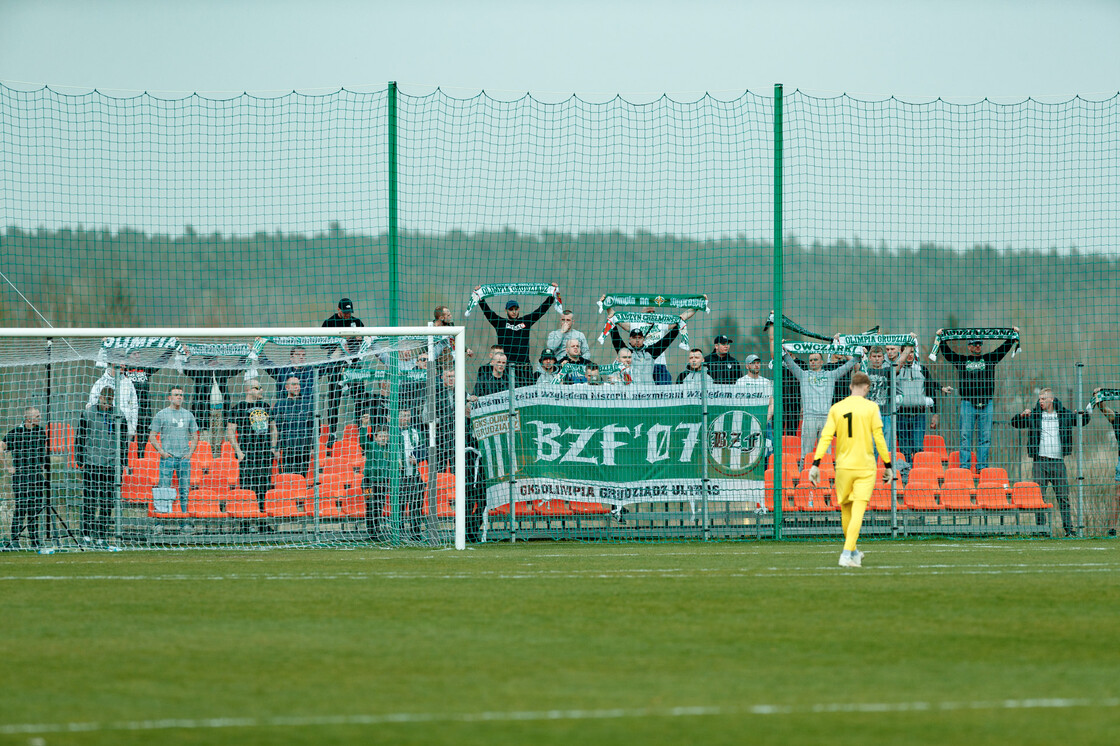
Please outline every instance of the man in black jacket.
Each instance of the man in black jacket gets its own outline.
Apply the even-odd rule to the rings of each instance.
[[[972,443],[971,439],[974,429],[977,435],[976,448],[976,465],[978,470],[985,468],[990,447],[993,413],[994,379],[995,367],[1017,343],[1010,339],[990,353],[982,353],[982,339],[972,339],[967,342],[968,354],[960,354],[949,348],[947,343],[942,343],[943,357],[958,370],[958,389],[961,397],[960,422],[960,466],[968,470],[971,462]],[[942,392],[949,393],[952,389],[946,386]],[[1015,332],[1019,332],[1018,327],[1014,327]],[[938,329],[938,335],[944,330]]]
[[[509,380],[507,376],[513,374],[512,368],[507,375],[507,356],[503,353],[496,353],[491,360],[491,366],[487,369],[485,374],[480,373],[469,400],[474,401],[481,397],[508,390],[509,386]]]
[[[5,469],[11,476],[15,504],[12,516],[10,540],[4,545],[5,550],[18,548],[19,536],[26,527],[32,548],[39,548],[39,515],[47,509],[50,472],[47,431],[41,424],[41,411],[34,407],[27,407],[22,424],[14,428],[0,440],[0,466],[4,463],[4,453],[11,453],[11,461]],[[50,529],[48,521],[47,534],[50,539]]]
[[[1012,418],[1011,427],[1028,430],[1027,454],[1033,459],[1032,478],[1044,491],[1048,484],[1053,486],[1055,498],[1062,516],[1064,530],[1067,536],[1075,535],[1075,528],[1071,518],[1068,479],[1063,458],[1072,453],[1072,432],[1079,416],[1083,424],[1089,422],[1091,415],[1087,412],[1074,412],[1064,407],[1053,395],[1050,388],[1042,388],[1039,393],[1037,405]]]
[[[525,316],[521,316],[518,300],[508,300],[505,306],[507,316],[503,319],[489,307],[484,298],[479,301],[479,305],[489,323],[495,328],[497,336],[497,344],[502,347],[508,359],[508,363],[519,379],[532,380],[532,369],[530,357],[530,337],[531,327],[544,316],[547,311],[555,302],[555,294],[548,296],[536,310]],[[475,291],[479,290],[481,286],[476,286]]]
[[[714,340],[714,349],[705,359],[707,370],[713,381],[718,384],[733,384],[741,378],[743,374],[742,367],[737,359],[730,355],[730,346],[734,341],[725,335],[717,335]]]
[[[339,410],[343,393],[342,372],[348,364],[343,362],[324,365],[320,370],[320,376],[326,379],[327,387],[327,407],[328,445],[333,444],[336,436]],[[325,320],[321,326],[325,328],[351,327],[358,328],[365,326],[360,318],[353,315],[353,301],[347,297],[339,300],[337,312]],[[361,346],[361,338],[346,338],[343,343],[323,345],[332,358],[339,358],[346,354],[355,355]]]
[[[113,408],[115,391],[109,386],[101,390],[97,405],[85,408],[79,420],[75,443],[75,461],[82,474],[83,498],[81,513],[81,534],[84,541],[104,541],[110,539],[115,501],[115,489],[119,482],[119,474],[127,473],[127,425],[123,416]]]

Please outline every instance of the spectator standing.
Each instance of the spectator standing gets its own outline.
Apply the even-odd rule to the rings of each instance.
[[[732,339],[725,335],[717,335],[714,340],[714,350],[705,358],[708,372],[714,382],[718,384],[733,384],[743,376],[742,367],[737,359],[730,355],[730,348],[733,343]]]
[[[712,376],[704,370],[705,358],[700,348],[693,348],[689,351],[687,366],[678,376],[675,384],[692,383],[699,385],[702,376],[706,376],[709,384],[714,383]]]
[[[525,380],[531,380],[530,343],[530,334],[532,326],[543,317],[546,312],[555,302],[556,292],[552,292],[537,309],[525,316],[521,316],[519,302],[511,299],[505,303],[506,318],[499,317],[490,307],[484,298],[478,302],[488,322],[495,328],[498,343],[507,355],[507,362],[514,371],[516,376]],[[475,291],[481,290],[481,286],[476,286]],[[556,283],[552,283],[553,288],[557,287]]]
[[[365,512],[367,536],[374,540],[378,535],[378,520],[384,508],[390,481],[390,472],[389,429],[386,423],[372,425],[369,414],[364,414],[359,429],[359,445],[365,459],[363,471],[363,491],[365,498]]]
[[[481,377],[489,373],[495,354],[506,352],[501,346],[502,345],[495,344],[490,346],[487,361],[482,365],[478,367],[476,377]],[[559,353],[563,351],[555,351]]]
[[[80,522],[80,533],[84,542],[110,540],[110,527],[113,517],[115,501],[115,488],[119,484],[118,474],[128,474],[127,459],[128,451],[127,422],[122,414],[114,408],[114,389],[106,386],[100,391],[98,405],[84,409],[79,420],[75,441],[75,462],[82,475],[83,499]]]
[[[566,384],[586,382],[586,374],[587,366],[593,362],[581,354],[580,341],[575,338],[570,338],[565,349],[564,356],[557,361],[558,368],[562,369],[564,365],[572,365],[581,368],[578,372],[570,372],[562,382]]]
[[[150,391],[153,376],[174,354],[174,350],[165,350],[156,358],[154,366],[142,366],[143,354],[142,350],[135,350],[130,353],[128,362],[121,366],[121,372],[132,383],[138,399],[137,436],[146,439],[153,414]]]
[[[929,415],[929,427],[936,430],[940,422],[936,407],[940,392],[940,384],[933,379],[928,368],[919,362],[913,347],[907,347],[900,355],[895,374],[899,401],[897,409],[897,435],[898,449],[905,457],[908,463],[912,463],[914,454],[924,449],[927,412]]]
[[[272,447],[272,408],[263,398],[263,388],[260,381],[255,378],[248,381],[245,392],[245,399],[231,409],[226,427],[226,438],[232,446],[239,465],[239,481],[242,488],[250,490],[256,495],[260,512],[265,513],[265,497],[272,484],[272,466],[274,456],[279,458],[279,452]],[[263,518],[258,525],[258,531],[265,532],[272,529]]]
[[[1092,418],[1089,412],[1074,412],[1066,408],[1054,397],[1051,389],[1044,388],[1039,391],[1038,400],[1035,406],[1013,417],[1011,421],[1011,427],[1028,430],[1027,451],[1033,461],[1032,478],[1044,491],[1048,485],[1053,486],[1054,496],[1060,511],[1066,536],[1074,536],[1076,532],[1071,516],[1068,480],[1064,458],[1072,453],[1072,431],[1080,417],[1083,424]]]
[[[399,427],[401,439],[400,482],[400,491],[402,507],[408,515],[405,525],[405,535],[411,539],[419,539],[421,535],[421,517],[423,497],[423,489],[419,474],[419,462],[421,458],[421,436],[411,425],[411,412],[407,409],[401,409],[399,413]]]
[[[324,365],[320,372],[326,380],[327,388],[327,410],[328,446],[333,444],[338,423],[338,414],[345,389],[342,380],[342,371],[350,364],[340,359],[345,355],[355,356],[361,345],[361,338],[349,338],[324,346],[330,357],[338,362]],[[336,312],[322,323],[323,328],[360,328],[364,326],[360,318],[353,315],[354,305],[350,298],[340,298]]]
[[[6,454],[10,454],[10,461],[6,466],[7,473],[11,475],[15,504],[11,520],[10,537],[5,549],[17,549],[19,545],[19,536],[26,529],[31,548],[36,549],[40,547],[39,528],[39,515],[47,509],[47,495],[50,463],[46,430],[41,425],[41,411],[34,407],[29,407],[24,410],[23,422],[8,432],[0,442],[0,460]]]
[[[508,391],[509,385],[509,377],[513,372],[507,372],[507,356],[503,353],[496,353],[492,358],[490,367],[484,374],[480,373],[472,393],[473,400],[498,392]]]
[[[625,347],[617,351],[616,361],[619,365],[619,371],[615,374],[609,376],[607,382],[613,384],[629,385],[633,383],[632,371],[633,357],[633,352],[629,348]]]
[[[1106,523],[1108,536],[1115,537],[1120,526],[1120,480],[1120,458],[1118,458],[1113,479],[1116,483],[1116,492],[1109,508]],[[1103,401],[1098,403],[1098,409],[1112,426],[1118,448],[1120,452],[1120,416]],[[1098,388],[1094,390],[1094,395],[1102,389]]]
[[[961,354],[951,349],[947,342],[942,343],[943,357],[956,368],[958,376],[958,387],[961,399],[960,408],[960,462],[962,468],[968,469],[971,463],[972,445],[972,435],[976,434],[976,465],[978,472],[986,467],[990,447],[994,405],[995,367],[1014,347],[1017,341],[1009,339],[990,353],[982,353],[982,339],[972,339],[967,342],[967,354]],[[952,389],[947,387],[943,393],[949,393]],[[1013,327],[1015,332],[1019,332],[1018,327]],[[938,335],[944,330],[938,329]]]
[[[315,368],[307,363],[307,352],[304,346],[292,346],[289,351],[289,363],[284,366],[274,366],[262,354],[261,359],[265,364],[264,368],[275,380],[275,396],[277,400],[281,399],[287,394],[285,389],[287,380],[293,376],[299,379],[301,392],[305,397],[312,401],[314,400],[314,389],[316,378]]]
[[[159,488],[171,488],[174,475],[178,475],[178,492],[181,511],[185,516],[189,510],[190,461],[199,441],[197,421],[193,414],[183,407],[184,396],[182,387],[175,386],[170,389],[167,406],[155,415],[152,422],[148,442],[160,456],[159,473]],[[190,527],[184,522],[183,527],[186,531]]]
[[[139,411],[139,400],[133,383],[123,372],[120,366],[109,364],[103,374],[92,386],[87,402],[87,407],[92,407],[98,404],[101,390],[107,387],[114,389],[114,396],[117,406],[126,418],[130,439],[137,434]]]
[[[645,345],[645,333],[642,327],[631,328],[629,334],[629,344],[624,342],[619,331],[619,325],[613,325],[611,331],[612,344],[616,352],[627,346],[634,352],[631,370],[633,383],[643,385],[655,385],[653,369],[657,359],[665,352],[680,333],[679,323],[670,324],[670,329],[666,335],[650,346]],[[695,314],[695,309],[685,309],[681,315],[682,321],[690,318]],[[608,318],[613,318],[614,312],[613,307],[608,313]]]
[[[280,455],[280,473],[308,476],[311,460],[314,435],[314,414],[311,401],[302,393],[299,378],[291,375],[285,383],[285,396],[274,404],[272,411],[272,439],[273,449],[278,450]]]
[[[828,417],[829,410],[833,403],[832,398],[835,383],[849,373],[858,362],[859,357],[853,357],[839,367],[829,371],[823,370],[823,356],[819,353],[813,353],[808,356],[808,369],[801,368],[791,355],[783,351],[783,363],[799,381],[802,406],[802,419],[801,452],[802,456],[813,450]]]
[[[653,377],[655,385],[669,385],[673,383],[673,379],[667,365],[667,349],[654,359],[653,372]],[[644,344],[651,347],[664,338],[670,331],[672,325],[657,323],[644,325],[640,327],[645,337]],[[642,309],[642,313],[659,313],[660,309],[651,306]],[[621,322],[618,326],[624,331],[629,332],[633,327],[629,324]]]
[[[572,311],[566,309],[560,316],[560,328],[549,332],[546,343],[548,348],[555,350],[568,350],[569,341],[574,340],[579,342],[578,356],[586,359],[590,358],[590,348],[583,332],[573,328],[574,320],[574,315]]]
[[[768,422],[772,420],[774,403],[773,396],[773,381],[761,375],[761,358],[754,353],[746,357],[746,374],[736,381],[736,385],[746,387],[754,393],[769,400],[767,417]]]
[[[864,371],[870,379],[870,387],[867,398],[879,407],[883,430],[884,439],[889,449],[892,447],[893,414],[892,397],[895,381],[895,369],[886,362],[885,349],[880,346],[872,346],[868,353],[868,363]],[[880,455],[875,448],[876,455]]]
[[[783,435],[796,435],[801,418],[802,406],[800,388],[800,382],[790,369],[782,365],[781,370],[781,381],[783,408]],[[765,329],[768,339],[768,349],[773,350],[774,346],[773,322],[768,320],[765,325]]]
[[[446,337],[435,337],[431,352],[431,361],[438,367],[450,367],[453,363],[448,359],[443,359],[445,354],[450,354],[454,346],[454,338]],[[453,326],[453,314],[447,306],[439,306],[434,309],[432,327],[439,327]],[[465,353],[468,358],[473,357],[474,353],[473,349],[467,348]]]
[[[558,371],[556,363],[556,353],[550,348],[545,348],[541,353],[539,360],[539,369],[537,373],[536,382],[537,385],[552,385],[553,379],[556,375]]]

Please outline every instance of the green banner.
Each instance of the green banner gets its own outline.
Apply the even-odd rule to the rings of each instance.
[[[694,387],[639,387],[521,388],[515,394],[514,453],[510,454],[508,395],[504,392],[481,398],[472,413],[471,427],[487,466],[487,509],[508,503],[510,475],[515,479],[514,501],[553,499],[619,505],[640,502],[695,501],[700,500],[704,463],[707,459],[709,500],[758,502],[762,496],[766,446],[765,424],[769,400],[744,387],[712,385],[707,392],[710,425],[706,445],[703,441],[701,391]]]

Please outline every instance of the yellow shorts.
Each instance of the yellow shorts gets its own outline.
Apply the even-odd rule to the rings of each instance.
[[[841,505],[856,501],[869,502],[874,489],[876,476],[875,472],[856,472],[844,470],[837,470],[835,478],[835,485],[837,504]]]

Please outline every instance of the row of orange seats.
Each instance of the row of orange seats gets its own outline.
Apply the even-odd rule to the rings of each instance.
[[[184,515],[177,499],[170,512],[156,512],[150,500],[147,504],[149,516],[155,518],[233,518],[248,519],[268,517],[281,518],[307,518],[315,515],[314,485],[298,474],[281,474],[276,479],[273,488],[266,493],[264,510],[261,511],[256,495],[250,490],[230,486],[193,489],[188,496],[188,510]],[[340,470],[325,473],[319,485],[318,515],[323,518],[365,517],[365,498],[361,483],[361,474]],[[449,470],[436,475],[436,514],[440,517],[454,517],[454,476]],[[423,497],[422,515],[428,515],[430,511],[429,491],[426,487]],[[383,515],[391,515],[391,499],[387,496],[376,498],[384,500]],[[421,476],[427,479],[426,468]]]

